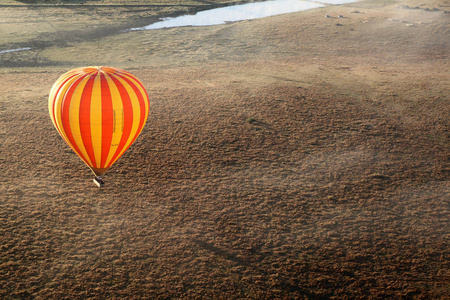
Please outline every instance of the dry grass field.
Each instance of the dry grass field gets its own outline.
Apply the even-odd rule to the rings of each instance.
[[[174,16],[229,4],[237,1],[163,0],[105,0],[25,1],[3,0],[0,4],[0,264],[0,299],[447,299],[450,292],[450,201],[450,143],[449,4],[444,0],[388,0],[366,1],[210,27],[187,27],[142,31],[127,31],[157,21],[159,17]],[[118,67],[130,71],[142,81],[150,97],[151,115],[139,139],[105,175],[106,186],[100,189],[92,183],[93,174],[60,138],[48,115],[47,98],[53,82],[69,69],[90,65]],[[26,47],[30,50],[3,52]]]

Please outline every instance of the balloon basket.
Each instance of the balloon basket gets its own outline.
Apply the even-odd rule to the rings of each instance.
[[[93,179],[93,181],[99,188],[104,186],[105,183],[104,182],[101,177],[97,176]]]

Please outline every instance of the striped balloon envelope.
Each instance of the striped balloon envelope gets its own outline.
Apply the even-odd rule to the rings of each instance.
[[[61,76],[54,84],[49,95],[49,112],[53,123],[61,136],[79,157],[89,166],[96,176],[101,176],[119,159],[135,140],[142,130],[147,120],[149,112],[149,100],[147,92],[140,81],[134,76],[128,72],[120,69],[108,67],[84,67],[72,70]]]

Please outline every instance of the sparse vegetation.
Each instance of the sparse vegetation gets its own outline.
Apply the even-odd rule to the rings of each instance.
[[[201,9],[218,1],[171,0],[167,1],[110,0],[84,1],[89,4],[123,3],[117,6],[55,5],[51,2],[33,6],[11,0],[0,1],[0,50],[28,47],[32,50],[0,53],[0,299],[443,299],[447,299],[450,263],[448,240],[449,138],[448,36],[449,20],[444,13],[430,10],[444,2],[423,0],[421,9],[403,9],[396,4],[412,5],[409,0],[367,1],[221,26],[128,32],[123,29],[142,26],[163,16]],[[129,70],[146,86],[151,101],[149,121],[137,141],[105,175],[106,186],[100,190],[92,182],[93,174],[56,133],[48,115],[47,96],[55,79],[70,69],[87,65],[108,65]],[[335,26],[336,20],[324,16],[340,17],[341,26]],[[402,20],[418,24],[408,28]],[[143,3],[145,7],[130,7],[134,3]]]
[[[256,119],[252,117],[250,117],[245,121],[249,124],[252,124],[256,122]]]

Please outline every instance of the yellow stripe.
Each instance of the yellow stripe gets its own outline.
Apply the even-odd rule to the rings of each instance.
[[[91,76],[86,76],[77,86],[73,94],[69,110],[69,121],[72,134],[76,144],[80,151],[81,152],[77,154],[84,158],[89,166],[92,166],[92,163],[87,153],[82,140],[79,121],[79,114],[81,98],[83,90],[87,82]]]
[[[53,105],[58,99],[55,98],[56,91],[60,83],[59,83],[64,75],[56,81],[53,85],[50,92],[49,96],[48,107],[50,114],[50,116],[55,127],[56,127],[56,123],[54,117],[53,118],[54,110]]]
[[[113,132],[110,150],[107,158],[104,166],[109,166],[112,158],[117,149],[123,133],[124,124],[123,123],[123,106],[121,97],[119,91],[117,87],[114,83],[110,76],[106,76],[107,81],[110,89],[112,100],[113,113],[114,123],[113,128],[114,126]]]
[[[101,83],[101,77],[99,73],[95,77],[91,99],[90,116],[91,136],[94,154],[95,162],[94,167],[100,167],[101,160],[102,142],[102,106]]]

